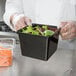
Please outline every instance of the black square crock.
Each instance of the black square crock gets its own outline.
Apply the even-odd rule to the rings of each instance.
[[[59,36],[58,34],[55,38],[53,34],[51,37],[40,36],[36,35],[26,34],[18,32],[20,41],[21,48],[21,52],[23,56],[26,56],[38,59],[44,60],[48,60],[55,52],[57,48]],[[55,30],[54,31],[58,28],[55,26],[54,26],[46,25],[52,28],[51,29]],[[33,26],[39,25],[40,26],[43,24],[33,24]]]

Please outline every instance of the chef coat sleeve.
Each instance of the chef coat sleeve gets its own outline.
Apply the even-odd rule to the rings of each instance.
[[[3,18],[5,23],[14,31],[14,29],[11,23],[10,22],[10,16],[14,14],[14,13],[23,14],[23,9],[22,4],[23,6],[22,1],[23,0],[6,0],[5,8],[5,12]]]

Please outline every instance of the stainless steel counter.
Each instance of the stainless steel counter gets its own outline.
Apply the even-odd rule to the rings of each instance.
[[[20,45],[19,44],[17,45],[16,46],[14,50],[13,61],[13,65],[10,67],[0,67],[0,76],[76,76],[76,55],[75,50],[71,49],[70,50],[68,46],[67,46],[68,48],[60,48],[61,43],[60,45],[59,45],[57,50],[53,56],[47,61],[37,60],[39,59],[34,59],[29,57],[25,57],[21,55]]]

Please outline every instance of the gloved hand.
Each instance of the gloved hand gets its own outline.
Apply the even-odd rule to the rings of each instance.
[[[61,22],[60,28],[61,26],[61,31],[60,31],[62,39],[65,40],[72,39],[76,37],[76,21],[70,21],[66,22]]]
[[[12,22],[13,27],[15,30],[16,31],[28,25],[31,25],[32,24],[31,21],[32,23],[31,18],[30,20],[27,16],[26,18],[23,14],[14,14],[12,17],[11,24]]]

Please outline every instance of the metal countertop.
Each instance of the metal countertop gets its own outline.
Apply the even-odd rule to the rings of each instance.
[[[16,46],[13,52],[14,52],[13,55],[13,65],[9,67],[0,67],[0,76],[76,76],[76,51],[72,49],[71,49],[67,48],[69,49],[64,48],[64,49],[59,47],[61,44],[59,45],[57,51],[56,51],[48,61],[44,61],[28,57],[22,56],[21,53],[20,45],[19,44],[17,45]]]

